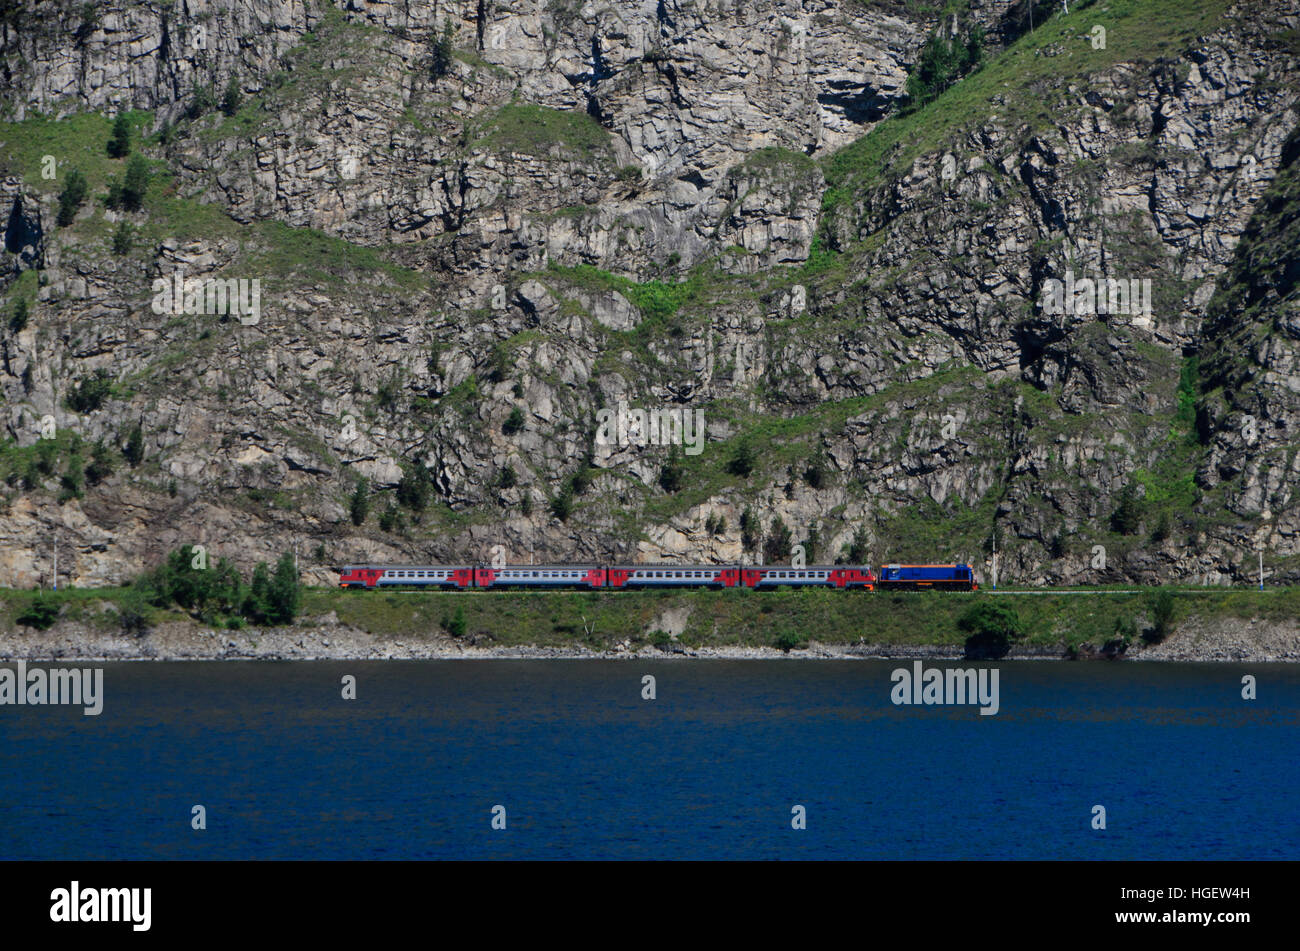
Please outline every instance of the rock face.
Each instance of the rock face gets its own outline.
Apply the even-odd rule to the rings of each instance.
[[[93,7],[52,0],[1,17],[5,327],[0,328],[4,499],[0,584],[48,584],[56,530],[64,583],[113,584],[131,577],[180,544],[203,544],[247,567],[295,547],[316,582],[343,560],[484,560],[498,544],[510,559],[786,560],[797,542],[811,559],[972,560],[984,575],[1032,583],[1136,580],[1229,583],[1251,579],[1261,547],[1274,580],[1300,579],[1295,183],[1300,0],[1209,2],[1192,11],[1158,0],[1130,18],[1088,5],[1028,27],[1021,2],[970,2],[941,22],[912,3],[844,0],[403,3],[243,0]],[[983,29],[986,62],[926,107],[907,109],[905,86],[929,37],[965,39]],[[116,113],[132,116],[135,148],[151,160],[151,187],[137,210],[108,200],[127,163],[103,152]],[[69,223],[58,224],[59,195],[77,167],[91,192]]]

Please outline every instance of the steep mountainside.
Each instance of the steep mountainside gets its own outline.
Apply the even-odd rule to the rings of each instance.
[[[183,544],[201,544],[245,567],[293,548],[322,583],[332,563],[367,560],[541,559],[788,560],[796,543],[815,561],[967,559],[1012,581],[1238,583],[1254,577],[1260,548],[1273,581],[1300,581],[1300,320],[1297,307],[1300,116],[1300,0],[1099,0],[1069,4],[1023,0],[570,0],[442,2],[220,0],[0,1],[0,200],[5,228],[0,339],[0,585],[49,583],[55,532],[64,583],[116,584]],[[246,293],[243,314],[215,300],[170,300],[179,276]],[[636,409],[704,425],[701,440],[650,439]],[[962,79],[927,84],[939,50],[964,61]],[[67,197],[75,170],[87,186],[80,204]],[[128,148],[108,148],[123,115]]]

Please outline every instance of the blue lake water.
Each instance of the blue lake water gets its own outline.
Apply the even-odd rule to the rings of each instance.
[[[626,858],[895,859],[1002,858],[1049,859],[1300,859],[1300,666],[1284,665],[1017,662],[1000,664],[1000,709],[984,717],[974,707],[894,706],[889,672],[911,662],[679,661],[492,661],[106,664],[103,714],[86,718],[79,708],[0,706],[0,859]],[[1258,700],[1241,699],[1241,677],[1249,672],[1258,679]],[[343,675],[357,677],[357,700],[341,699]],[[191,807],[206,807],[207,829],[191,829]],[[657,700],[641,699],[644,674],[656,677]],[[1090,828],[1095,803],[1106,807],[1106,830]],[[506,830],[490,828],[494,805],[505,806]],[[795,804],[806,808],[806,830],[790,828]]]

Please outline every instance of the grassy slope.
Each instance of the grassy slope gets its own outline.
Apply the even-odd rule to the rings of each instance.
[[[585,593],[581,592],[371,592],[318,588],[304,590],[303,623],[314,627],[314,619],[333,610],[341,621],[380,637],[414,639],[443,635],[458,610],[464,613],[467,634],[474,635],[479,646],[584,646],[603,650],[627,640],[635,647],[667,641],[655,632],[664,611],[690,609],[690,618],[678,642],[686,646],[768,646],[782,634],[830,645],[870,644],[899,646],[960,645],[965,639],[956,622],[974,604],[994,598],[985,592],[970,594],[905,593],[892,595],[834,591]],[[1150,593],[1126,594],[1116,592],[1087,596],[1059,594],[1000,599],[997,603],[1012,607],[1026,625],[1029,646],[1064,651],[1068,646],[1100,646],[1114,636],[1117,622],[1132,621],[1139,632],[1151,622]],[[1176,593],[1174,626],[1193,620],[1261,618],[1278,622],[1300,616],[1300,587],[1268,590],[1179,589]],[[118,629],[116,606],[132,595],[129,588],[72,589],[44,595],[61,605],[63,621],[80,621],[105,632]],[[25,636],[40,637],[40,633],[14,624],[34,596],[34,592],[0,591],[0,632],[25,632]],[[185,620],[184,614],[154,610],[151,622]]]
[[[1230,5],[1229,0],[1103,0],[1085,6],[1077,5],[1069,15],[1053,17],[926,106],[910,114],[883,120],[872,132],[828,157],[824,163],[829,186],[824,203],[828,210],[852,200],[853,193],[876,184],[887,172],[905,170],[913,159],[959,139],[966,130],[996,116],[1000,124],[1029,136],[1034,128],[1057,125],[1063,117],[1053,112],[1054,100],[1038,94],[1048,83],[1054,90],[1120,62],[1146,63],[1179,53],[1189,41],[1213,29]],[[1096,25],[1106,28],[1106,49],[1094,49],[1089,36]]]

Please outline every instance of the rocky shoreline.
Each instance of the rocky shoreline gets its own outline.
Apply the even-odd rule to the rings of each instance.
[[[960,645],[840,644],[811,643],[805,648],[784,652],[774,647],[755,645],[684,646],[675,641],[663,647],[620,642],[602,650],[586,646],[509,646],[466,642],[446,635],[381,637],[325,617],[294,627],[227,631],[179,623],[162,624],[138,638],[74,623],[60,624],[42,633],[0,632],[0,661],[150,661],[230,660],[234,661],[492,659],[781,659],[846,660],[910,659],[958,660],[963,656]],[[1300,621],[1219,619],[1211,626],[1192,619],[1161,644],[1150,646],[1133,645],[1120,659],[1175,662],[1300,662]],[[1067,660],[1064,647],[1030,645],[1012,649],[1005,660]]]

